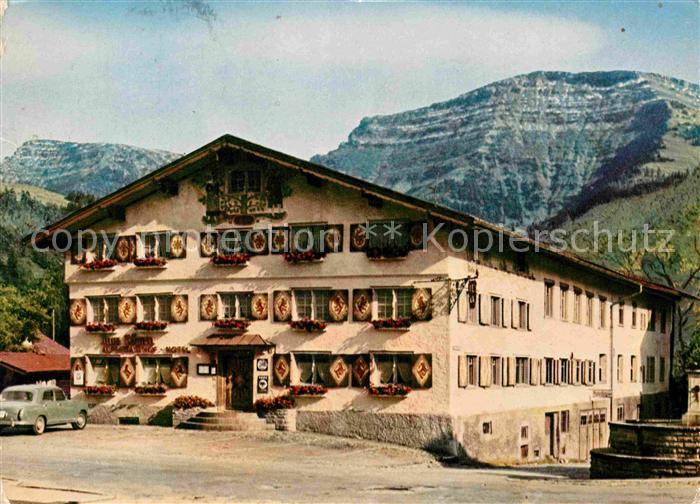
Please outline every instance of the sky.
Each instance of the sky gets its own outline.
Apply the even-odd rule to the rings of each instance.
[[[10,0],[2,22],[3,51],[0,61],[0,158],[12,153],[21,142],[37,137],[80,142],[112,142],[186,153],[226,133],[304,158],[336,148],[363,117],[400,112],[449,99],[494,81],[537,70],[588,71],[623,69],[655,72],[695,82],[700,81],[700,9],[698,1],[539,2],[325,3],[232,2],[195,0],[184,3],[162,0],[131,2]]]

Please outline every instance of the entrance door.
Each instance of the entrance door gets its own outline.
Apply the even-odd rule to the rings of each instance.
[[[584,410],[580,412],[579,435],[579,458],[587,461],[590,457],[590,450],[606,446],[607,440],[607,421],[605,409],[592,409],[590,410]]]
[[[548,445],[547,450],[547,455],[558,460],[559,456],[559,421],[558,412],[545,413],[545,434],[547,438]]]
[[[247,353],[236,353],[230,355],[227,359],[227,372],[226,381],[227,397],[226,406],[229,409],[242,410],[248,410],[252,409],[253,388],[252,378],[253,372],[253,358],[251,354]]]

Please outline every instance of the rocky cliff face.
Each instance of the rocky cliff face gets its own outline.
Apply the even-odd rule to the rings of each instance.
[[[24,183],[43,188],[63,194],[73,191],[80,191],[100,196],[107,194],[166,164],[179,156],[168,151],[146,149],[125,145],[102,143],[86,144],[47,140],[32,140],[24,143],[10,156],[0,163],[0,181],[8,183]]]
[[[316,162],[385,186],[510,226],[524,226],[554,217],[573,208],[581,211],[635,186],[661,184],[670,176],[694,168],[700,158],[700,86],[653,74],[620,71],[587,73],[538,72],[497,82],[445,102],[398,114],[365,118],[336,150],[311,158]]]

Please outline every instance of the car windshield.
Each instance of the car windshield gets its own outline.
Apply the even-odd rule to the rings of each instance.
[[[9,391],[4,391],[0,396],[0,400],[7,401],[16,401],[31,402],[33,397],[32,392],[19,390],[13,390]]]

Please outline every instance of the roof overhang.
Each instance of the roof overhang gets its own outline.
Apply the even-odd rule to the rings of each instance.
[[[252,334],[228,335],[224,333],[215,333],[213,334],[200,336],[191,341],[190,345],[199,347],[212,348],[229,348],[252,347],[272,347],[274,345],[257,334]]]

